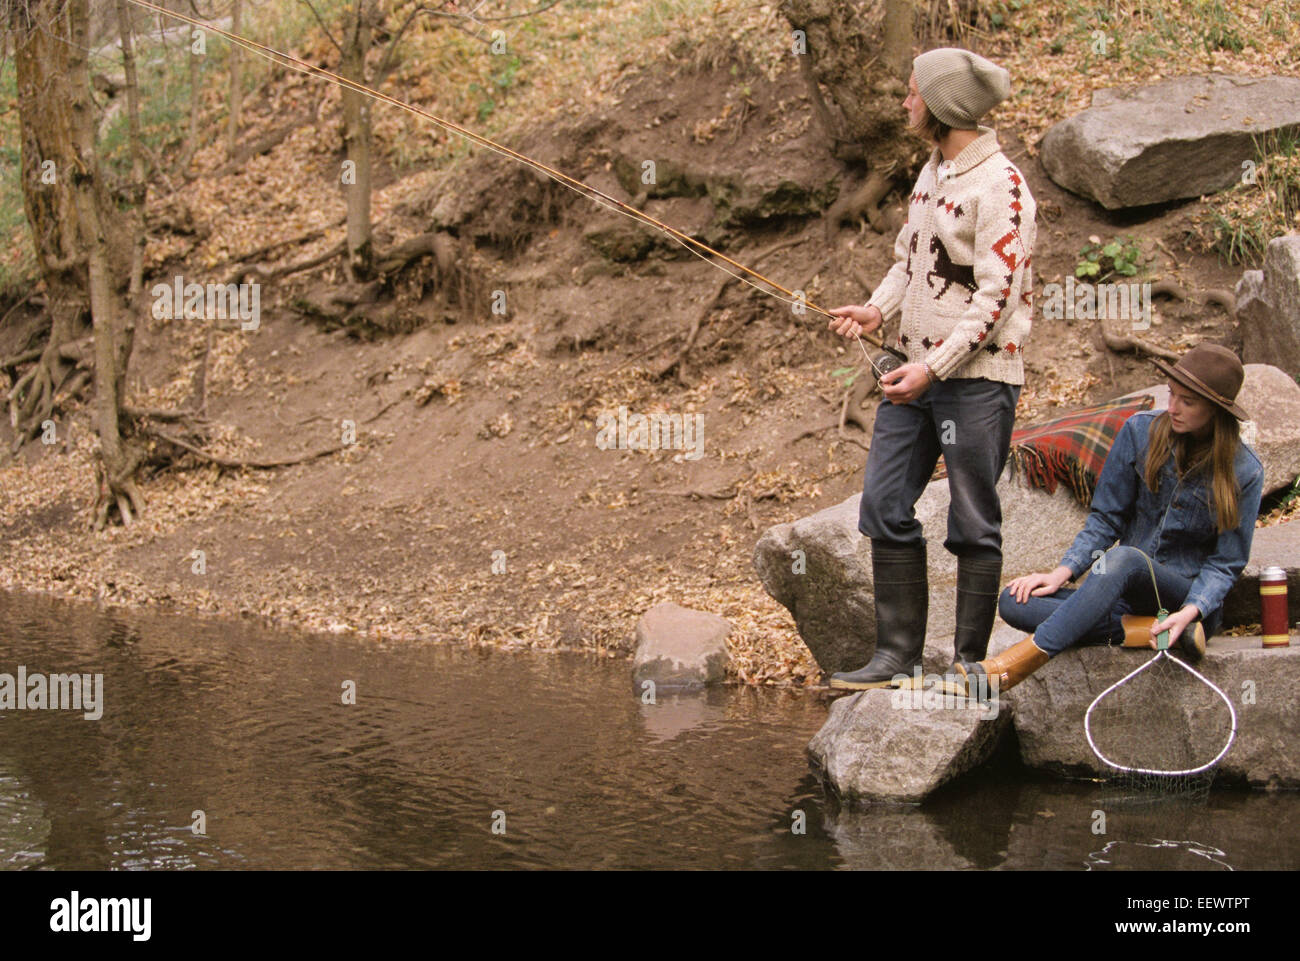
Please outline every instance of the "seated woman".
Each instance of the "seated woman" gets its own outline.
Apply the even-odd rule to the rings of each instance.
[[[1126,638],[1121,614],[1155,615],[1159,601],[1172,612],[1162,622],[1147,616],[1150,644],[1163,631],[1188,654],[1197,658],[1221,621],[1223,599],[1247,563],[1262,493],[1263,468],[1255,453],[1240,440],[1238,422],[1248,415],[1234,402],[1245,375],[1240,361],[1228,348],[1203,344],[1192,349],[1174,366],[1154,361],[1170,378],[1169,410],[1139,412],[1124,423],[1105,462],[1086,523],[1056,570],[1015,578],[999,597],[999,613],[1008,624],[1033,634],[993,658],[957,666],[971,695],[996,683],[998,691],[1014,686],[1065,649],[1078,642],[1117,643]],[[1091,568],[1091,573],[1078,590],[1063,587]]]

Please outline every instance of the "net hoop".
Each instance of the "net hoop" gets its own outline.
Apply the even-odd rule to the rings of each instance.
[[[1234,742],[1237,728],[1237,716],[1231,701],[1221,689],[1189,665],[1169,655],[1168,651],[1160,650],[1155,656],[1101,692],[1088,707],[1084,721],[1085,735],[1092,752],[1104,763],[1120,772],[1174,777],[1195,775],[1212,767],[1224,757]],[[1118,764],[1105,756],[1097,746],[1092,735],[1090,723],[1093,712],[1102,699],[1121,685],[1157,663],[1162,658],[1166,658],[1191,674],[1211,689],[1227,705],[1231,719],[1230,731],[1224,746],[1212,760],[1196,768],[1174,771],[1135,767]]]

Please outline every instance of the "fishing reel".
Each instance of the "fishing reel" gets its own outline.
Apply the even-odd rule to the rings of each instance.
[[[907,362],[906,356],[891,348],[886,348],[873,357],[869,357],[875,379],[878,384],[885,375],[892,371],[897,369]]]

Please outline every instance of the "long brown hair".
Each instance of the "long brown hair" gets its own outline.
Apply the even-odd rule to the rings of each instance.
[[[1239,422],[1223,408],[1213,405],[1212,432],[1209,441],[1198,441],[1188,433],[1178,434],[1173,432],[1168,411],[1162,412],[1151,426],[1144,478],[1150,491],[1158,491],[1160,470],[1171,455],[1175,458],[1175,468],[1179,475],[1205,471],[1210,471],[1210,488],[1217,528],[1220,533],[1237,527],[1240,522],[1239,507],[1240,490],[1235,471],[1235,459],[1240,440]]]

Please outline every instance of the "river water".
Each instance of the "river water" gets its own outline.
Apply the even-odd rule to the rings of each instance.
[[[808,767],[803,748],[825,719],[828,701],[814,693],[728,688],[646,704],[632,690],[629,661],[574,654],[511,653],[437,644],[394,644],[272,630],[246,622],[109,610],[42,597],[0,592],[0,672],[103,674],[103,714],[96,721],[70,710],[0,710],[0,867],[60,869],[209,868],[612,868],[1232,869],[1300,867],[1300,795],[1215,791],[1206,803],[1176,810],[1110,811],[1104,834],[1095,833],[1096,785],[1035,777],[1006,756],[919,806],[877,806],[853,812],[827,801]],[[348,683],[355,685],[355,704],[342,703]]]

